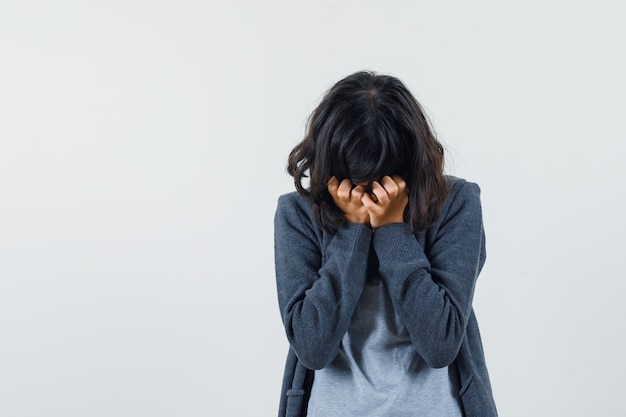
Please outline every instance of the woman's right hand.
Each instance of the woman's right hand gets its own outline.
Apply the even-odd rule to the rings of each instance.
[[[361,201],[366,189],[363,185],[358,185],[353,188],[353,184],[350,180],[345,179],[340,182],[334,175],[327,184],[327,188],[335,203],[345,214],[345,218],[349,222],[369,225],[370,219],[368,210]]]

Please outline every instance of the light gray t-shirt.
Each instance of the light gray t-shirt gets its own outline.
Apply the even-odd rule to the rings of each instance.
[[[459,382],[455,365],[438,369],[430,368],[412,345],[407,332],[394,310],[385,285],[378,274],[378,263],[372,249],[370,251],[367,282],[354,312],[349,330],[344,336],[337,356],[332,363],[323,369],[315,371],[314,380],[308,407],[307,417],[362,417],[366,416],[387,417],[463,417],[458,396]]]

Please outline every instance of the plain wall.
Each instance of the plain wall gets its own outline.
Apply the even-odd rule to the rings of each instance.
[[[625,103],[624,6],[618,1],[321,1],[310,3],[290,1],[2,1],[0,10],[0,416],[275,416],[287,344],[278,311],[273,270],[273,218],[277,196],[294,188],[284,169],[287,155],[303,135],[306,118],[332,83],[357,70],[374,70],[400,77],[424,106],[447,153],[447,171],[481,185],[489,258],[478,283],[474,305],[480,324],[496,401],[502,416],[624,416],[625,285]]]

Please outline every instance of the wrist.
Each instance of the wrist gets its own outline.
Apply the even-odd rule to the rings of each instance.
[[[372,229],[376,229],[387,226],[393,224],[400,223],[404,223],[404,221],[403,217],[394,217],[396,218],[392,218],[384,219],[376,221],[376,220],[371,222]]]
[[[370,224],[370,220],[369,216],[366,217],[362,216],[350,215],[346,214],[345,216],[345,220],[350,223],[353,223],[365,225],[369,226]]]

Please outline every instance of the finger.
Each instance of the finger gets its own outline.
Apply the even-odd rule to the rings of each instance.
[[[350,180],[346,179],[345,179],[340,182],[337,192],[337,195],[340,200],[345,201],[349,201],[350,199],[350,195],[352,188],[352,184]]]
[[[373,182],[372,185],[372,193],[376,196],[377,200],[378,203],[382,205],[387,205],[389,201],[389,195],[383,186],[378,182]]]
[[[339,186],[339,182],[337,178],[333,175],[328,182],[327,184],[327,188],[330,194],[334,196],[336,196],[337,190]]]
[[[398,191],[400,194],[404,192],[407,189],[406,182],[402,177],[398,175],[394,175],[392,178],[395,183],[396,183],[398,187]]]
[[[381,181],[381,184],[387,192],[391,198],[397,196],[399,192],[399,188],[396,182],[389,176],[384,176]]]
[[[358,185],[354,187],[351,192],[351,198],[352,200],[356,199],[357,201],[361,199],[367,188],[361,185]]]
[[[377,203],[373,200],[371,195],[368,193],[363,193],[361,200],[362,204],[370,211],[377,208]]]
[[[372,213],[376,215],[381,215],[384,210],[384,208],[375,202],[372,197],[373,196],[368,193],[364,193],[361,199],[363,206],[367,209],[369,213]]]

